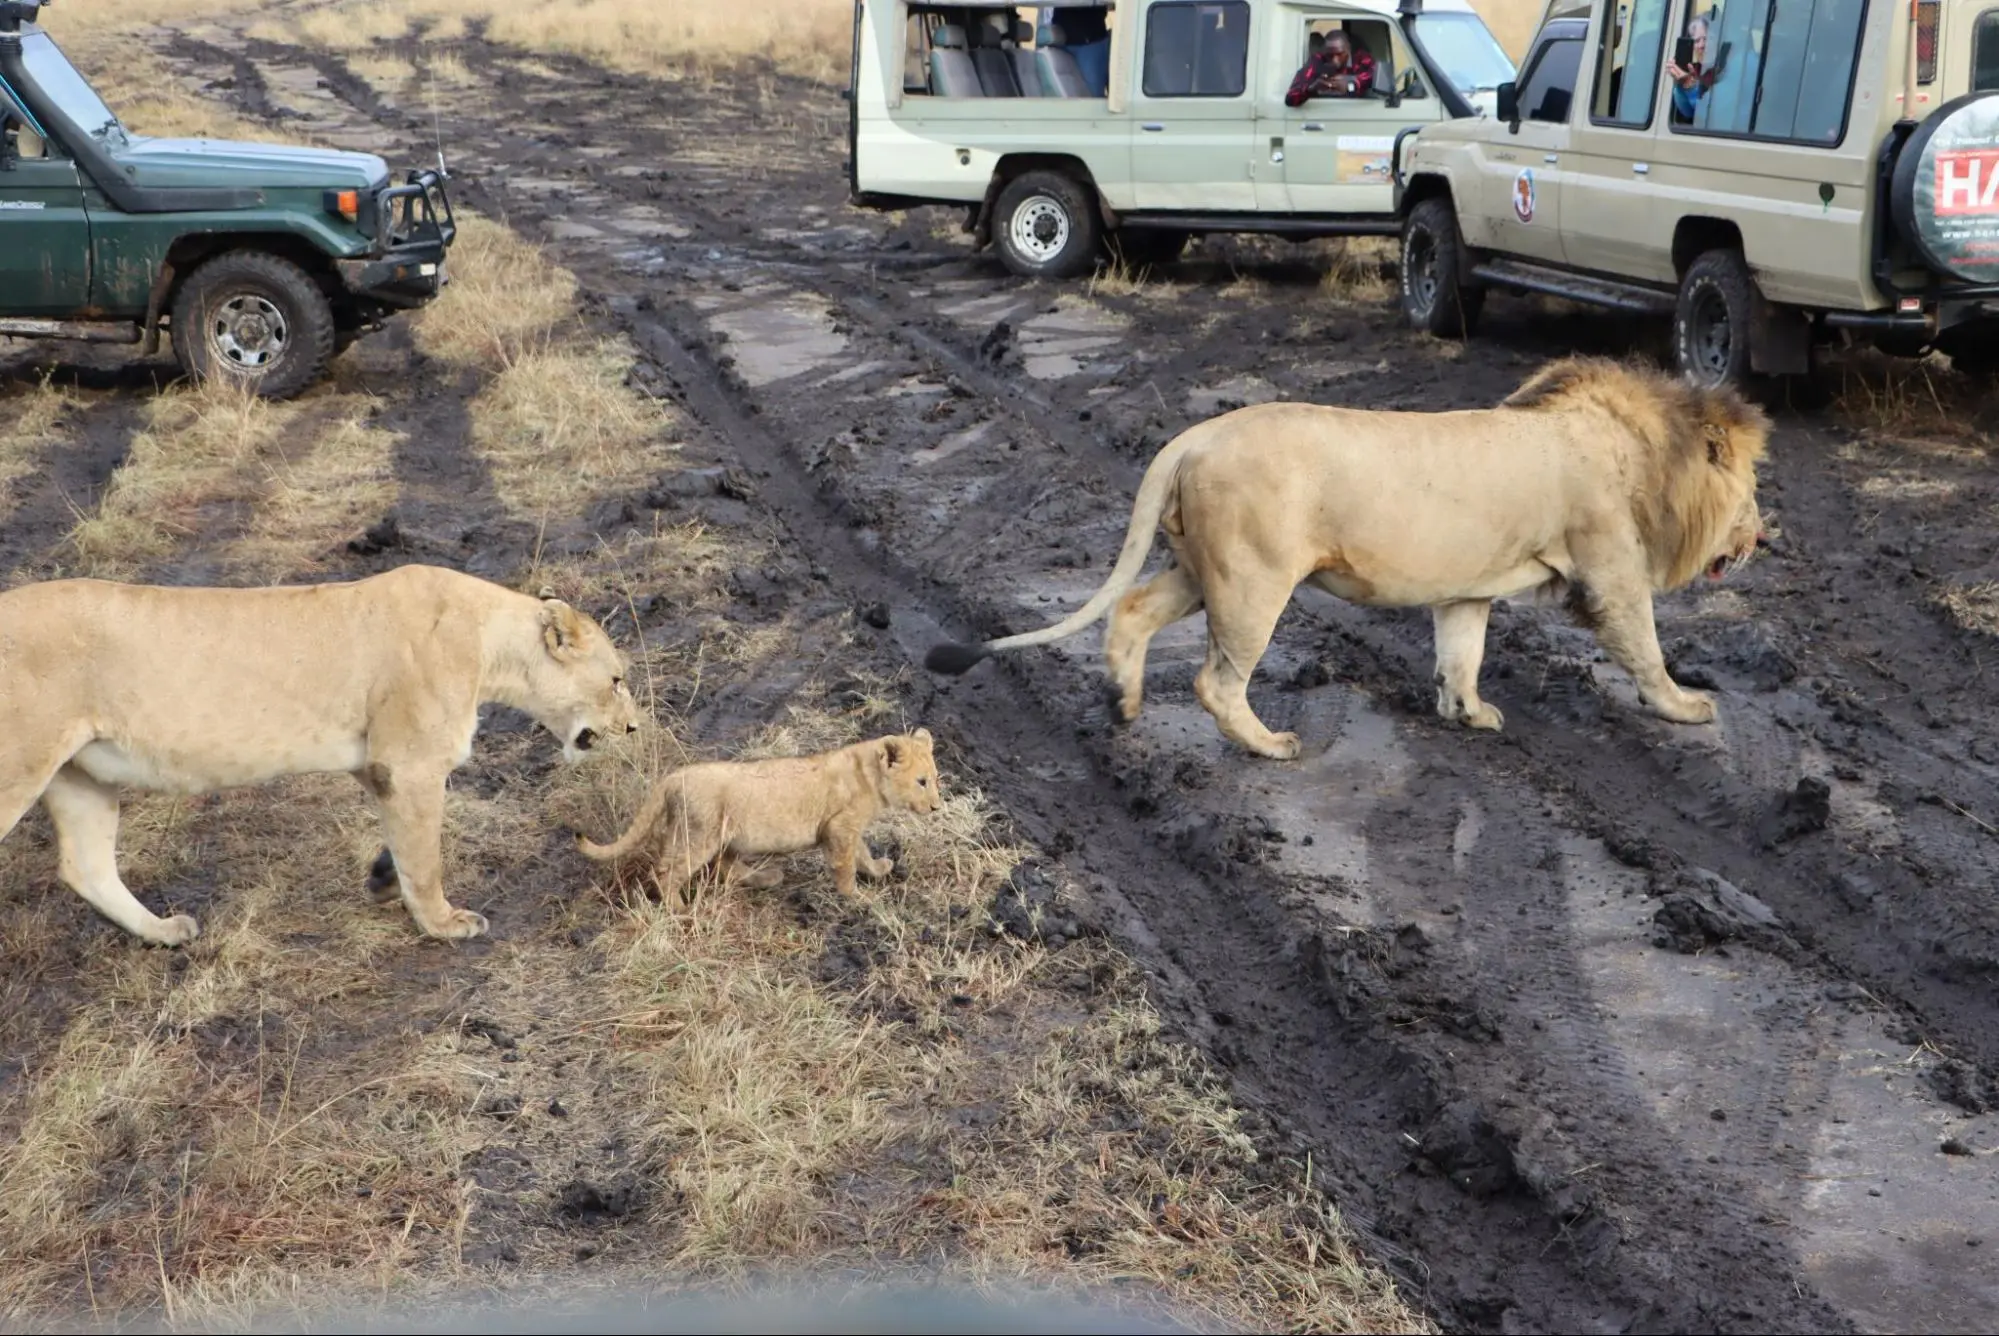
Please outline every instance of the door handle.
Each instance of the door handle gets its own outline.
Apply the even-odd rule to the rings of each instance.
[[[1145,131],[1152,132],[1159,132],[1164,130],[1164,123],[1143,123],[1140,128]]]
[[[1649,164],[1643,163],[1634,163],[1631,168],[1635,174],[1641,175],[1645,175],[1649,174]]]
[[[1271,137],[1270,142],[1270,161],[1274,164],[1282,164],[1285,159],[1283,137]]]
[[[1309,122],[1302,125],[1302,130],[1310,132],[1317,132],[1322,131],[1324,127],[1321,123],[1315,123]]]
[[[1558,160],[1558,156],[1553,153],[1544,154],[1544,163],[1551,164],[1555,164]]]

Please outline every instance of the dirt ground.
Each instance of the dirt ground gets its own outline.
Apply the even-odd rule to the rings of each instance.
[[[642,77],[487,42],[480,26],[337,53],[264,25],[190,21],[160,46],[187,87],[277,131],[423,163],[445,147],[459,200],[537,241],[577,278],[575,339],[617,334],[635,359],[627,380],[675,423],[672,467],[606,472],[586,505],[490,443],[484,382],[403,325],[356,348],[329,397],[373,397],[366,424],[395,440],[381,490],[362,489],[329,548],[254,546],[256,507],[204,503],[155,548],[105,541],[157,579],[337,576],[422,558],[512,579],[529,563],[563,563],[572,584],[611,579],[655,641],[680,736],[711,750],[813,709],[924,723],[941,737],[947,774],[991,803],[1010,849],[955,892],[998,905],[1060,886],[1070,929],[986,993],[878,983],[880,922],[807,889],[798,909],[859,996],[934,1036],[941,1017],[986,1058],[935,1116],[984,1117],[1113,973],[1209,1075],[1171,1074],[1235,1112],[1268,1188],[1359,1251],[1445,1330],[1968,1330],[1999,1323],[1999,1195],[1985,1159],[1999,1149],[1999,749],[1992,440],[1999,407],[1945,367],[1838,359],[1822,375],[1830,407],[1783,408],[1762,495],[1774,549],[1728,582],[1659,600],[1660,635],[1680,680],[1720,690],[1721,720],[1694,730],[1651,719],[1587,636],[1539,609],[1495,608],[1483,688],[1508,721],[1496,738],[1433,717],[1427,617],[1365,611],[1301,592],[1250,690],[1260,716],[1306,741],[1298,762],[1268,763],[1225,745],[1190,691],[1204,630],[1198,616],[1155,641],[1141,720],[1113,728],[1098,690],[1097,632],[939,680],[919,667],[930,644],[1039,626],[1081,601],[1110,568],[1141,468],[1175,431],[1226,406],[1277,398],[1425,410],[1488,405],[1562,351],[1657,354],[1658,333],[1608,317],[1495,297],[1480,338],[1458,347],[1405,331],[1371,252],[1206,240],[1170,269],[1062,285],[1019,282],[970,250],[952,214],[864,215],[845,206],[844,106],[832,91],[769,72]],[[76,568],[75,524],[154,430],[150,366],[39,348],[0,361],[68,436],[13,479],[0,556],[18,580]],[[464,1016],[462,972],[601,970],[618,933],[548,888],[584,878],[539,831],[474,876],[499,941],[461,954],[395,947],[397,988],[374,987],[377,1018]],[[522,1203],[574,1177],[587,1215],[657,1163],[634,1145],[586,1147],[541,1125],[485,1158],[471,1233],[496,1255],[584,1256]],[[105,987],[85,956],[122,950],[67,901],[35,921],[58,966],[7,981],[5,1060],[31,1072]],[[1168,1290],[1226,1321],[1334,1325],[1323,1310],[1242,1300],[1249,1264]],[[1130,1175],[1157,1158],[1149,1112],[1126,1103],[1082,1118],[1092,1137],[1134,1137]],[[206,886],[190,839],[158,897],[214,915],[235,891]],[[548,767],[516,733],[483,752],[472,788]],[[761,555],[697,577],[696,530],[755,545]],[[508,939],[509,917],[566,946],[573,959],[531,963]],[[1072,1260],[1102,1249],[1116,1224],[1055,1225]],[[172,966],[143,962],[119,983],[163,1006]],[[947,930],[939,899],[896,920]],[[277,429],[336,411],[311,396]],[[670,540],[672,562],[616,559]],[[34,1095],[0,1086],[18,1125]],[[239,998],[231,1033],[261,1023]],[[821,1250],[860,1246],[835,1227]]]

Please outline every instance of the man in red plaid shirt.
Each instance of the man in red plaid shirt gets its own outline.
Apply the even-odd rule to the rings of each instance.
[[[1298,107],[1310,98],[1318,96],[1364,96],[1372,87],[1375,71],[1374,61],[1367,52],[1354,52],[1347,34],[1336,30],[1327,35],[1323,46],[1311,56],[1298,73],[1284,99],[1287,106]]]

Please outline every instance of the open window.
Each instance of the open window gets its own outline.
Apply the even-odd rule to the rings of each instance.
[[[1673,0],[1604,0],[1604,15],[1595,66],[1591,118],[1595,124],[1632,129],[1648,129],[1652,122]]]
[[[1300,71],[1317,54],[1324,41],[1335,32],[1345,35],[1357,64],[1364,56],[1373,69],[1365,97],[1383,102],[1393,96],[1400,76],[1389,22],[1379,19],[1322,18],[1307,19],[1304,24],[1304,44],[1297,59]],[[1404,90],[1403,97],[1419,97],[1424,95],[1419,83],[1413,90]]]
[[[1037,8],[1039,25],[1027,23],[1025,7],[913,4],[908,7],[902,88],[906,97],[973,98],[1104,98],[1108,79],[1109,39],[1115,11],[1109,3]]]
[[[1681,45],[1693,44],[1696,67],[1671,85],[1673,131],[1835,148],[1844,138],[1869,0],[1730,0],[1702,8],[1702,0],[1694,0],[1679,36]]]
[[[0,162],[11,160],[40,160],[48,155],[47,143],[38,130],[38,123],[4,80],[0,80]]]

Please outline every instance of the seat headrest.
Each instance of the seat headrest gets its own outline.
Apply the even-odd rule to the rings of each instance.
[[[932,47],[942,49],[966,49],[966,37],[962,28],[957,25],[945,24],[936,29],[932,37]]]
[[[1033,26],[1024,20],[1017,20],[1013,26],[1013,40],[1017,43],[1025,43],[1031,40],[1033,32]]]

